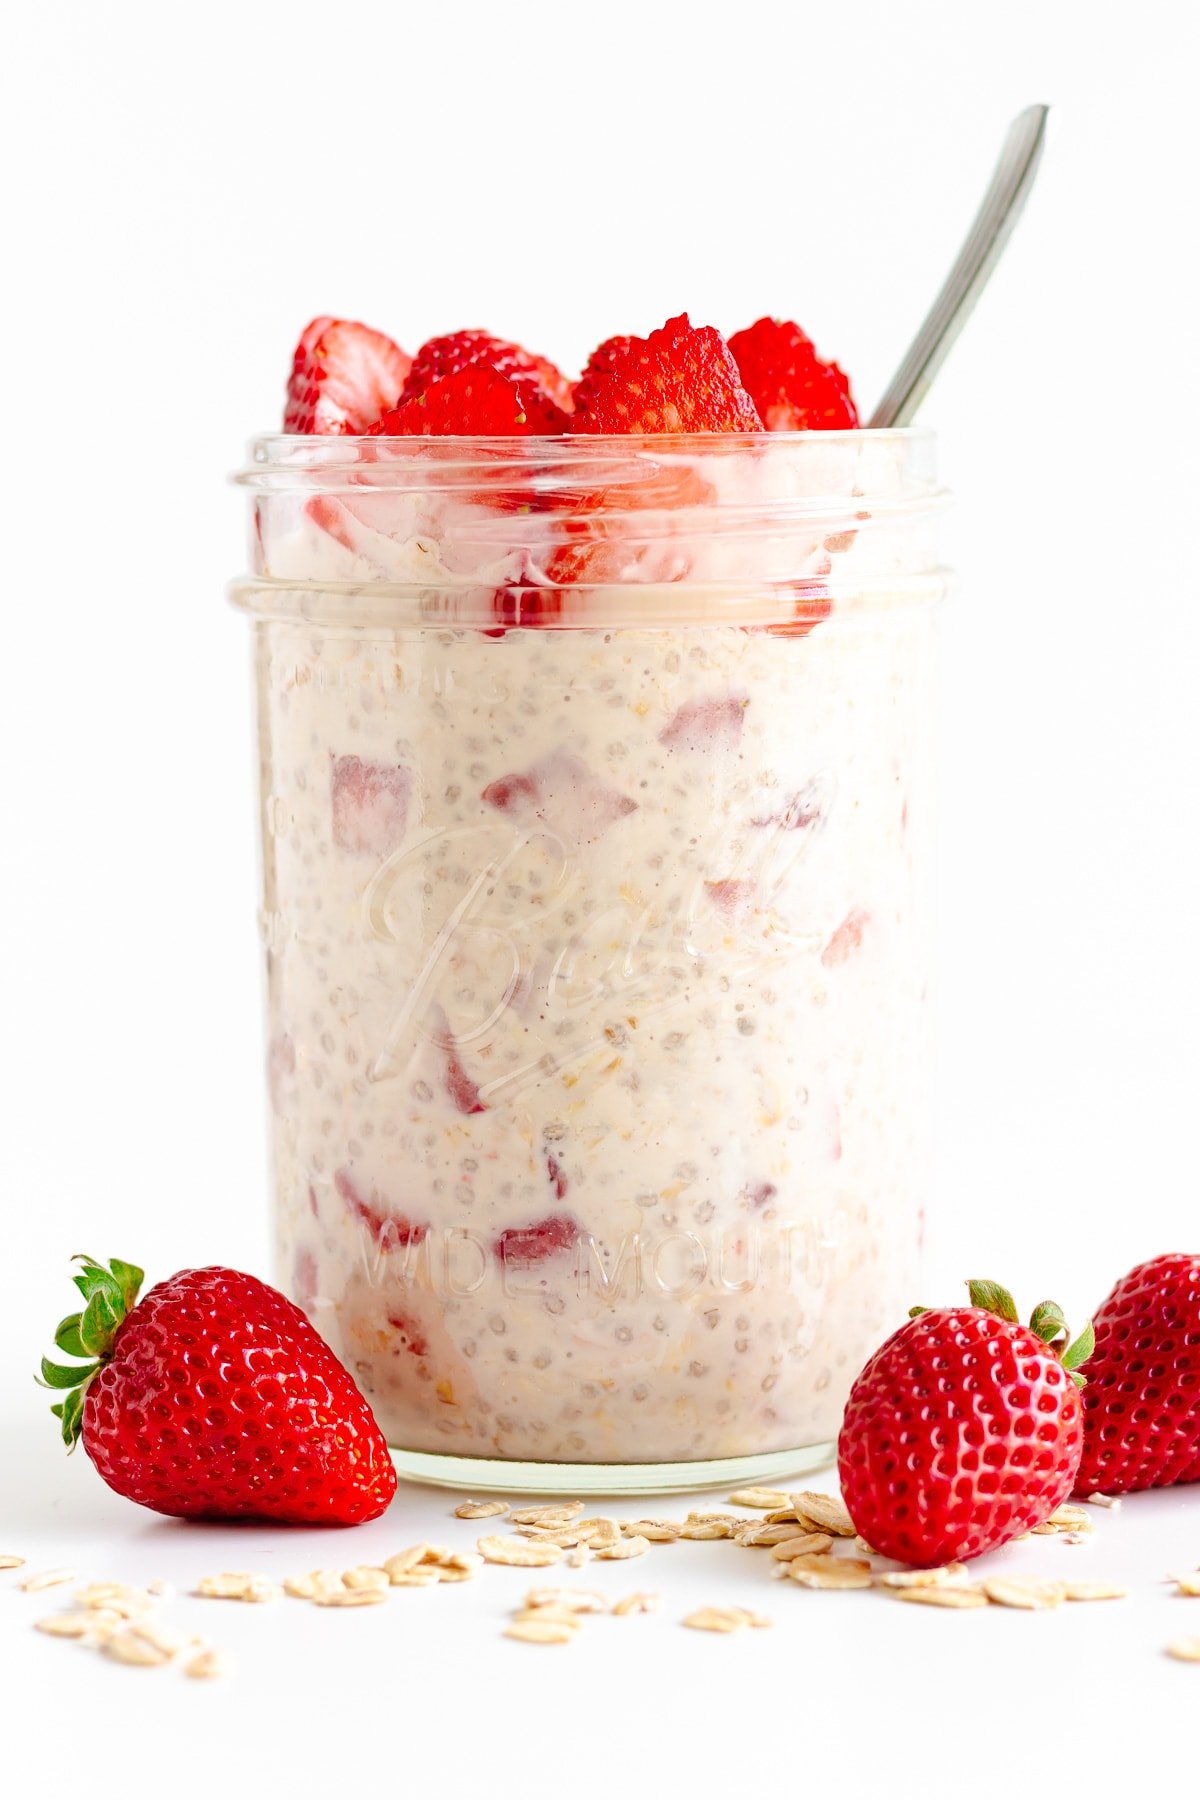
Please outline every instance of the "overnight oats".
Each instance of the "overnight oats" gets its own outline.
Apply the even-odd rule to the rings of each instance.
[[[731,1473],[778,1473],[826,1458],[852,1378],[912,1296],[924,1205],[925,965],[922,912],[931,610],[943,587],[933,544],[938,496],[927,435],[857,431],[841,373],[812,359],[817,429],[788,430],[716,336],[675,320],[661,334],[603,347],[573,392],[550,365],[475,333],[427,346],[412,367],[386,339],[321,365],[320,333],[362,329],[320,319],[298,349],[288,434],[260,440],[243,481],[253,497],[253,573],[234,593],[254,623],[261,755],[264,897],[279,1277],[357,1377],[405,1472],[480,1486],[566,1484],[677,1487]]]

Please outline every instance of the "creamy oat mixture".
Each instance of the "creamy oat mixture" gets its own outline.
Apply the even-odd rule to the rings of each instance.
[[[308,512],[275,550],[273,616],[256,623],[264,803],[265,900],[280,1276],[355,1374],[392,1444],[411,1450],[568,1462],[650,1462],[752,1455],[830,1441],[852,1376],[911,1301],[922,1201],[923,959],[917,885],[925,797],[920,768],[929,620],[925,607],[854,604],[852,546],[831,615],[806,633],[746,627],[717,605],[702,624],[632,624],[628,586],[609,612],[601,589],[565,630],[382,622],[378,608],[323,607],[321,584],[370,582],[370,560]],[[679,605],[679,587],[634,593],[648,621]],[[428,532],[404,553],[440,560]]]

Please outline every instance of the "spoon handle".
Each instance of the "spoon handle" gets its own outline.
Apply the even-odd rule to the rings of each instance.
[[[868,423],[871,428],[903,426],[912,421],[940,367],[986,285],[1028,197],[1041,156],[1049,107],[1036,103],[1020,113],[1009,128],[993,177],[959,254],[927,316]]]

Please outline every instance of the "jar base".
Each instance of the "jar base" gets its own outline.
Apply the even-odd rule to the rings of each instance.
[[[399,1477],[406,1481],[485,1494],[604,1496],[685,1493],[721,1486],[757,1484],[809,1473],[833,1463],[834,1445],[828,1442],[751,1456],[665,1463],[572,1463],[507,1460],[412,1451],[391,1447],[391,1455]]]

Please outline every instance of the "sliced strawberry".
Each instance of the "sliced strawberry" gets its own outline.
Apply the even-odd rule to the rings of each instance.
[[[701,752],[733,748],[740,740],[747,703],[745,698],[732,694],[703,697],[683,703],[659,734],[659,741],[670,751]]]
[[[858,425],[857,411],[851,397],[848,379],[836,364],[819,359],[811,340],[795,323],[765,317],[729,338],[729,349],[740,372],[741,379],[768,430],[777,431],[848,429]]]
[[[821,955],[821,962],[827,969],[844,965],[862,945],[864,932],[870,918],[869,913],[860,907],[851,910],[826,943]]]
[[[557,749],[525,769],[493,781],[481,792],[484,803],[521,820],[542,822],[573,846],[595,842],[614,824],[637,809],[637,802],[620,791],[606,786],[578,756]]]
[[[442,380],[469,368],[487,366],[515,383],[521,390],[533,430],[540,434],[560,433],[568,429],[567,415],[573,408],[572,384],[550,360],[529,353],[521,346],[479,330],[466,330],[430,339],[417,351],[401,399],[410,400]]]
[[[336,757],[331,770],[332,833],[335,846],[357,854],[388,855],[399,846],[405,836],[412,785],[412,772],[404,766],[366,760],[356,755]]]
[[[364,1196],[350,1171],[343,1168],[335,1172],[334,1186],[351,1216],[366,1229],[379,1249],[384,1251],[423,1242],[427,1231],[426,1225],[412,1222],[406,1216],[392,1213],[373,1187],[369,1199]]]
[[[443,1085],[456,1110],[465,1115],[479,1114],[487,1110],[480,1094],[480,1088],[468,1072],[461,1059],[458,1044],[443,1006],[435,1001],[430,1009],[430,1025],[432,1040],[441,1058]]]
[[[368,435],[405,436],[467,435],[472,436],[534,436],[537,428],[531,419],[523,392],[514,382],[481,363],[449,375],[383,414]]]
[[[548,1178],[557,1198],[561,1200],[565,1198],[569,1185],[568,1179],[553,1153],[548,1151],[546,1157]]]
[[[537,1263],[573,1249],[580,1235],[580,1226],[567,1214],[551,1214],[527,1226],[503,1231],[494,1242],[494,1253],[500,1261],[524,1264]]]
[[[694,432],[760,432],[764,427],[723,338],[713,327],[694,328],[684,313],[644,339],[613,339],[601,346],[574,391],[575,408],[570,429],[575,432],[649,435]]]
[[[386,409],[396,404],[412,361],[389,337],[358,323],[321,316],[311,322],[300,336],[289,381],[283,428],[288,433],[355,435],[364,433]]]

